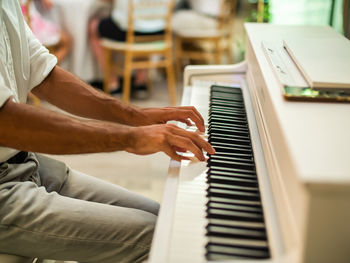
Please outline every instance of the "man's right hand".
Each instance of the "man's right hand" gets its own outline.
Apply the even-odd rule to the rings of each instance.
[[[204,150],[210,154],[214,154],[215,152],[214,148],[197,133],[187,131],[172,124],[160,124],[158,125],[154,125],[131,128],[130,146],[125,150],[131,153],[142,155],[155,153],[159,151],[162,151],[168,155],[173,159],[179,161],[188,159],[188,158],[177,153],[178,151],[183,152],[190,151],[201,161],[205,161]]]

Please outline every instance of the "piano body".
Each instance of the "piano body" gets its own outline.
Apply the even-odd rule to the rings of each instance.
[[[314,262],[350,262],[350,105],[346,103],[307,102],[287,101],[282,97],[280,85],[262,48],[262,40],[280,42],[286,37],[300,39],[307,37],[319,37],[321,46],[323,37],[343,37],[328,27],[310,26],[287,26],[249,23],[244,25],[247,33],[245,62],[235,65],[201,66],[190,66],[185,69],[183,104],[196,106],[204,118],[212,139],[220,138],[213,143],[215,148],[223,149],[223,153],[206,163],[193,161],[171,162],[163,199],[150,255],[150,263],[180,262]],[[256,173],[258,186],[254,188],[251,175],[244,165],[248,165],[246,161],[237,166],[235,160],[230,160],[230,146],[225,147],[225,143],[240,137],[241,131],[232,134],[225,131],[226,126],[241,110],[236,98],[242,98],[249,129],[249,136],[255,167],[249,170]],[[233,102],[220,99],[226,95],[233,98]],[[217,84],[218,88],[210,90],[211,84]],[[237,148],[246,147],[246,139],[241,139],[244,145]],[[238,150],[238,156],[245,154]],[[235,149],[235,140],[231,149]],[[219,125],[223,118],[223,126]]]

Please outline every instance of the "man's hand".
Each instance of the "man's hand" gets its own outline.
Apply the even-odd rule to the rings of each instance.
[[[141,113],[140,117],[136,120],[135,126],[139,126],[157,124],[165,124],[166,122],[171,120],[183,122],[189,126],[193,126],[192,125],[191,121],[195,123],[200,132],[205,132],[204,121],[201,115],[195,107],[189,106],[183,107],[176,107],[154,108],[148,108],[140,109],[140,113]]]
[[[179,161],[189,159],[186,157],[178,154],[177,152],[183,152],[190,151],[201,161],[205,161],[204,151],[214,155],[215,151],[210,144],[203,139],[196,133],[190,132],[171,124],[161,124],[159,125],[151,125],[132,128],[131,135],[132,133],[130,145],[132,145],[125,150],[129,152],[142,155],[155,153],[161,150],[175,160]]]

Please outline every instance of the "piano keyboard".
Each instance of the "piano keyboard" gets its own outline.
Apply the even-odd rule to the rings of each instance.
[[[211,261],[244,259],[265,259],[270,257],[269,249],[264,220],[264,215],[260,197],[258,181],[256,173],[253,152],[251,144],[248,125],[242,92],[240,88],[236,87],[212,86],[210,92],[208,140],[216,150],[216,154],[209,157],[207,175],[207,198],[206,211],[208,223],[206,227],[206,234],[208,242],[206,246],[206,258]]]

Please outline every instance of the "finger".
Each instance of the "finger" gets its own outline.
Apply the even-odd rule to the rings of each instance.
[[[215,154],[215,149],[205,140],[197,133],[187,131],[176,126],[171,126],[172,130],[172,133],[180,136],[189,138],[201,149],[202,149],[210,154]]]
[[[193,112],[193,114],[201,121],[199,122],[203,124],[203,130],[199,129],[202,131],[204,131],[204,120],[202,116],[196,108],[192,106],[185,106],[187,107],[182,107],[185,109]],[[197,127],[199,128],[198,125]],[[197,123],[196,124],[197,126]]]
[[[177,152],[182,152],[183,153],[187,151],[185,148],[181,148],[179,147],[173,146],[173,149]]]
[[[188,119],[192,120],[200,131],[205,131],[204,122],[203,118],[202,117],[197,110],[193,107],[182,107],[182,108],[172,111],[172,112],[169,116],[170,119],[176,120],[183,119],[181,120]]]
[[[179,147],[184,148],[189,151],[193,153],[197,158],[197,159],[201,161],[205,161],[205,158],[203,153],[201,149],[189,138],[176,135],[170,135],[168,139],[169,143],[174,147]]]
[[[201,115],[196,113],[198,111],[187,110],[187,115],[186,117],[194,122],[198,129],[203,132],[205,131],[204,121]]]
[[[184,123],[188,126],[193,126],[192,122],[188,119],[178,119],[175,121],[178,121]]]
[[[183,156],[182,156],[176,153],[176,152],[172,147],[172,146],[168,144],[165,148],[164,151],[170,158],[180,162],[183,160],[187,160],[190,158]]]

